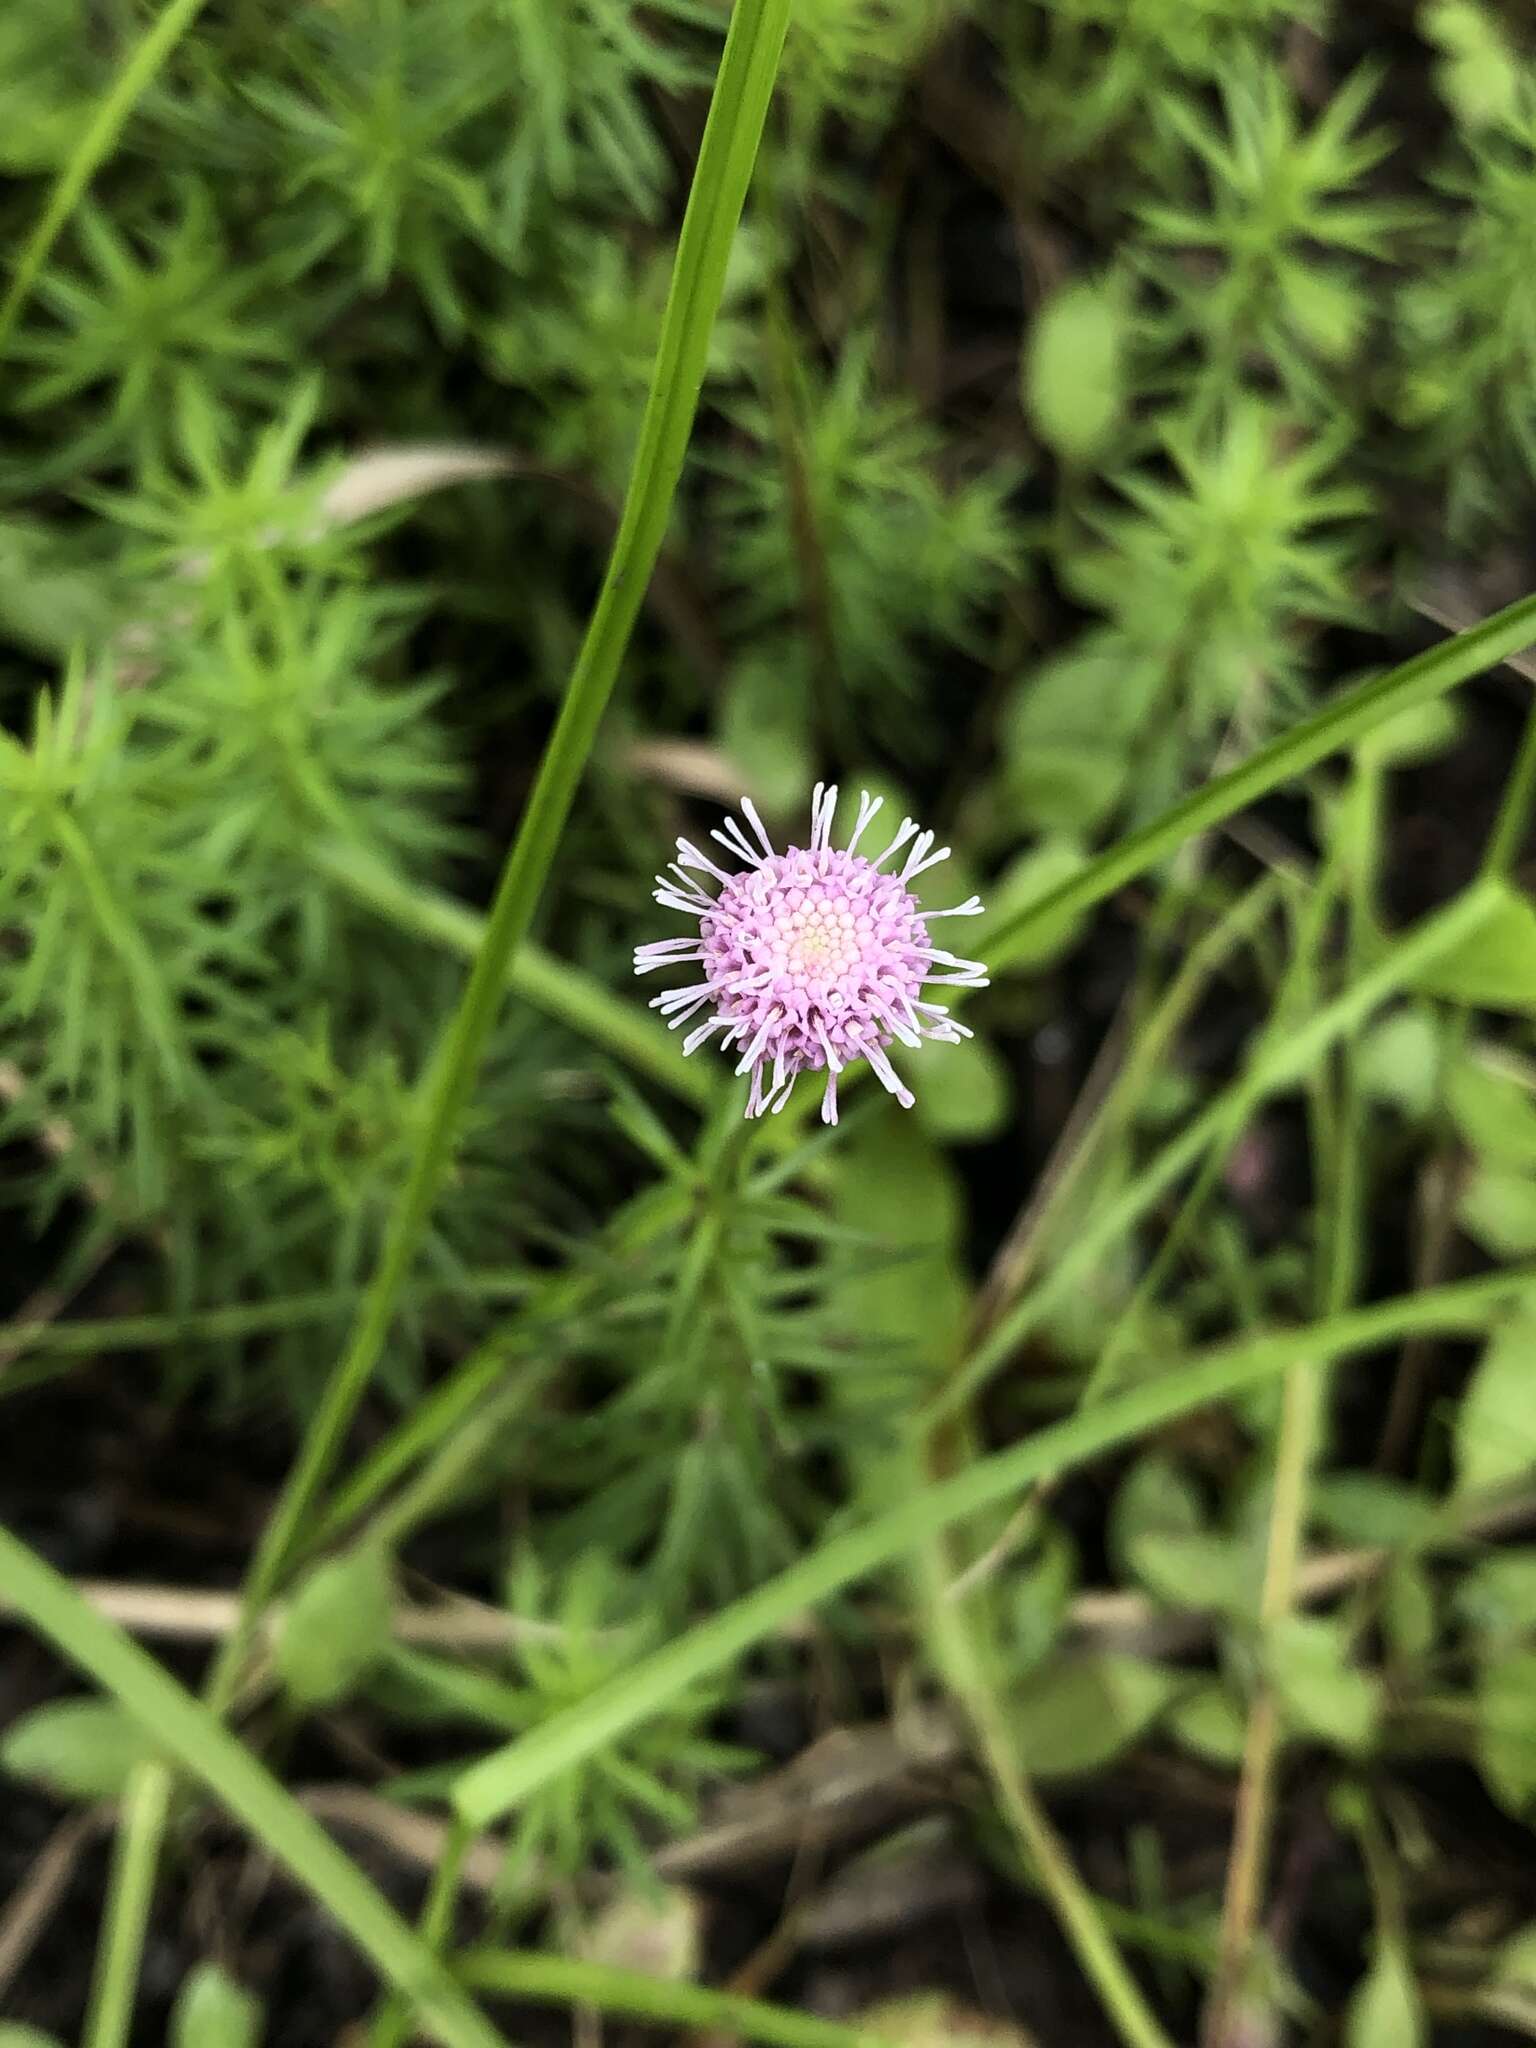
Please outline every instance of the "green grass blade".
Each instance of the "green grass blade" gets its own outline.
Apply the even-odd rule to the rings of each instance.
[[[380,1260],[348,1342],[249,1571],[243,1624],[231,1633],[214,1673],[210,1696],[226,1704],[250,1640],[252,1622],[278,1585],[295,1542],[339,1453],[349,1423],[378,1363],[431,1209],[451,1162],[455,1134],[506,987],[509,968],[527,933],[664,536],[701,390],[713,324],[778,65],[791,0],[736,0],[682,229],[631,481],[601,592],[497,890],[466,988],[427,1081],[421,1132]]]
[[[949,1526],[1044,1479],[1052,1478],[1197,1408],[1219,1402],[1282,1373],[1302,1358],[1323,1365],[1350,1353],[1415,1334],[1485,1328],[1506,1302],[1536,1284],[1536,1265],[1529,1265],[1399,1298],[1295,1328],[1263,1333],[1214,1349],[1192,1364],[1105,1401],[969,1467],[964,1473],[828,1541],[784,1572],[641,1661],[575,1707],[486,1758],[459,1780],[453,1803],[463,1819],[478,1829],[518,1804],[528,1793],[652,1717],[689,1686],[722,1670],[747,1650],[844,1587],[903,1556]]]
[[[134,48],[85,129],[50,192],[43,211],[18,260],[0,306],[0,350],[4,346],[56,240],[98,168],[110,154],[130,114],[200,12],[205,0],[171,0]]]
[[[459,1979],[475,1989],[516,1999],[586,2006],[663,2026],[729,2035],[775,2048],[891,2048],[884,2038],[762,2001],[629,1970],[551,1954],[489,1950],[469,1951],[457,1960]]]
[[[394,1987],[413,2003],[423,2029],[449,2048],[507,2048],[502,2036],[478,2011],[464,1990],[345,1854],[242,1744],[135,1643],[86,1604],[70,1584],[8,1531],[0,1526],[0,1580],[8,1605],[150,1732],[166,1759],[200,1781],[321,1904]],[[151,1880],[152,1863],[132,1876],[139,1895]]]
[[[1035,930],[1084,911],[1156,864],[1192,836],[1215,825],[1404,710],[1434,698],[1536,641],[1536,598],[1522,600],[1434,648],[1344,694],[1225,773],[1208,782],[1140,830],[1125,837],[988,935],[988,959],[995,972],[1018,957]]]

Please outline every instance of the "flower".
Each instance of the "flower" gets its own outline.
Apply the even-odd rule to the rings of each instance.
[[[637,947],[635,973],[690,963],[700,964],[705,978],[652,999],[674,1029],[710,1003],[713,1013],[684,1038],[685,1054],[719,1031],[725,1048],[741,1048],[736,1073],[753,1076],[745,1114],[752,1118],[782,1110],[801,1071],[827,1071],[821,1118],[836,1123],[838,1075],[861,1057],[904,1108],[915,1099],[892,1067],[886,1050],[894,1040],[914,1049],[925,1039],[953,1044],[972,1035],[942,1004],[922,998],[924,983],[983,988],[986,969],[931,944],[926,921],[937,916],[979,914],[983,904],[974,896],[948,910],[923,910],[908,884],[950,855],[907,817],[886,849],[873,860],[856,849],[884,800],[861,793],[858,815],[846,848],[830,844],[838,788],[815,785],[809,847],[776,852],[750,799],[740,802],[757,840],[755,846],[734,815],[710,834],[745,871],[729,872],[684,838],[677,841],[679,859],[657,878],[656,902],[699,919],[699,933]],[[883,873],[884,862],[906,848],[903,866]],[[713,895],[695,873],[720,885]]]

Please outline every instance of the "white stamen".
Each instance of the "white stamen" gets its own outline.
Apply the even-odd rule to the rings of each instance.
[[[663,967],[704,961],[705,955],[693,940],[681,939],[660,942],[635,949],[634,970],[637,977]]]
[[[851,855],[855,852],[860,839],[871,821],[883,806],[884,799],[880,796],[871,797],[868,792],[861,792],[859,812],[853,831],[844,850]]]
[[[675,1013],[668,1016],[668,1028],[675,1030],[712,998],[713,991],[707,983],[696,993],[689,991],[674,991],[671,998],[659,997],[651,1000],[650,1007],[655,1007],[667,1014],[665,1006],[671,999]],[[675,1001],[678,996],[690,996],[691,999],[680,1005]]]
[[[869,1006],[899,1041],[913,1049],[917,1048],[921,1041],[916,1029],[908,1025],[901,1019],[892,1005],[888,1003],[878,1004],[872,999]]]
[[[682,1042],[682,1050],[685,1055],[690,1055],[715,1032],[727,1028],[730,1022],[725,1016],[718,1014],[689,1032]]]
[[[669,863],[668,873],[656,877],[658,885],[677,889],[684,894],[702,910],[714,906],[716,899],[677,863]]]
[[[678,912],[683,915],[699,917],[706,908],[713,908],[712,903],[693,900],[682,895],[674,888],[669,885],[653,891],[653,900],[661,906]]]
[[[901,873],[901,879],[908,883],[927,870],[938,865],[950,857],[951,849],[945,846],[936,852],[929,852],[936,835],[931,832],[923,835],[914,846]]]
[[[903,1108],[912,1108],[915,1099],[896,1073],[883,1049],[872,1039],[862,1045],[861,1049],[869,1064],[888,1092],[892,1094]]]
[[[982,913],[984,906],[979,896],[973,895],[962,903],[944,908],[927,909],[919,910],[915,915],[920,919],[926,919],[949,916],[968,916]]]
[[[715,864],[711,858],[689,841],[679,838],[676,843],[683,866],[697,868],[710,874],[723,884],[728,884],[732,878],[727,872]]]
[[[770,1010],[747,1047],[736,1069],[737,1076],[743,1076],[762,1053],[775,1026],[781,1020],[782,1012],[775,1008]]]
[[[712,828],[710,835],[753,869],[762,868],[765,858],[754,849],[746,837],[738,820],[733,816],[727,816],[721,829]]]
[[[825,1056],[828,1069],[834,1075],[842,1070],[843,1062],[833,1046],[824,1024],[818,1018],[813,1021],[813,1029]]]
[[[828,1125],[835,1125],[838,1121],[837,1098],[837,1069],[829,1065],[821,1108],[821,1120]]]
[[[764,850],[765,855],[770,858],[774,857],[775,849],[771,840],[764,827],[754,804],[750,797],[744,796],[740,799],[742,809],[752,826]]]
[[[941,974],[927,973],[924,978],[926,983],[935,986],[951,986],[981,989],[989,986],[989,978],[978,967],[973,967],[968,971]]]
[[[817,782],[812,796],[810,850],[813,854],[824,852],[829,848],[834,815],[838,798],[838,787]]]
[[[887,859],[907,843],[918,829],[914,821],[905,817],[895,837],[885,851],[871,862],[871,867],[878,870]]]

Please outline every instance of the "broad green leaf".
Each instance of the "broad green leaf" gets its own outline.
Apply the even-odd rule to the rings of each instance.
[[[1160,1602],[1176,1608],[1204,1610],[1239,1616],[1255,1610],[1262,1578],[1249,1544],[1213,1531],[1172,1532],[1148,1530],[1128,1546],[1132,1572]]]
[[[1454,1429],[1454,1455],[1457,1489],[1465,1494],[1501,1486],[1529,1472],[1536,1462],[1536,1304],[1521,1307],[1492,1333],[1457,1407]]]
[[[1536,1250],[1536,1178],[1520,1170],[1478,1163],[1468,1177],[1457,1200],[1456,1219],[1460,1227],[1483,1248],[1502,1258],[1524,1257]]]
[[[1425,2013],[1407,1957],[1400,1942],[1381,1940],[1372,1967],[1350,2002],[1344,2033],[1346,2048],[1422,2048],[1428,2037]]]
[[[1372,1676],[1349,1662],[1349,1634],[1340,1622],[1299,1615],[1286,1618],[1267,1632],[1265,1661],[1271,1679],[1288,1714],[1302,1731],[1349,1755],[1364,1755],[1371,1746],[1380,1712],[1379,1688]]]
[[[978,1142],[997,1136],[1006,1125],[1013,1095],[1011,1072],[991,1041],[980,1035],[953,1045],[926,1042],[916,1054],[902,1049],[897,1065],[916,1096],[915,1117],[935,1139],[955,1143]]]
[[[1422,1565],[1406,1557],[1396,1559],[1385,1580],[1383,1591],[1383,1626],[1389,1645],[1398,1657],[1414,1662],[1422,1661],[1433,1649],[1437,1634],[1436,1603],[1429,1575]]]
[[[1492,1657],[1485,1665],[1475,1698],[1477,1761],[1491,1793],[1512,1813],[1523,1816],[1536,1800],[1536,1650],[1510,1650]]]
[[[1434,1016],[1427,1006],[1401,1007],[1364,1034],[1356,1054],[1356,1071],[1361,1088],[1374,1099],[1390,1102],[1412,1117],[1426,1115],[1434,1101],[1440,1065],[1440,1033]]]
[[[276,1663],[283,1684],[296,1702],[305,1707],[330,1706],[349,1694],[387,1648],[390,1639],[391,1587],[388,1560],[373,1545],[364,1545],[346,1555],[324,1561],[307,1576],[286,1615],[277,1646]]]
[[[1124,362],[1127,321],[1123,298],[1111,283],[1080,281],[1059,289],[1046,303],[1036,321],[1024,363],[1025,403],[1043,438],[1070,462],[1091,461],[1111,439],[1124,405]]]
[[[1147,1534],[1189,1534],[1204,1531],[1205,1513],[1198,1490],[1182,1466],[1160,1451],[1152,1450],[1139,1455],[1119,1485],[1109,1514],[1108,1549],[1116,1572],[1122,1577],[1132,1575],[1134,1545]]]
[[[1493,1163],[1536,1171],[1536,1100],[1522,1070],[1488,1057],[1467,1057],[1457,1062],[1446,1078],[1446,1103],[1452,1117],[1469,1148]]]
[[[23,2023],[0,2021],[0,2048],[63,2048],[56,2036]]]
[[[1189,1683],[1185,1676],[1149,1662],[1113,1653],[1065,1654],[1025,1678],[1008,1700],[1009,1719],[1017,1735],[1021,1763],[1030,1774],[1044,1778],[1090,1772],[1108,1763],[1142,1736]]]
[[[184,1982],[171,2016],[170,2048],[257,2048],[263,2024],[260,2002],[211,1962],[202,1962],[191,1971]]]
[[[1439,956],[1420,972],[1417,985],[1428,993],[1471,1005],[1522,1014],[1536,1014],[1536,911],[1525,897],[1505,884],[1497,886],[1495,906],[1466,938]]]
[[[1440,1510],[1434,1498],[1405,1482],[1364,1471],[1328,1475],[1315,1482],[1311,1498],[1313,1517],[1341,1543],[1392,1549],[1413,1549],[1433,1540],[1443,1525]]]
[[[155,1753],[144,1733],[114,1702],[91,1699],[72,1699],[48,1704],[21,1717],[0,1740],[0,1766],[13,1776],[42,1785],[60,1797],[89,1801],[118,1798],[131,1771]]]
[[[1194,1690],[1170,1709],[1167,1718],[1167,1729],[1182,1746],[1209,1763],[1222,1768],[1235,1768],[1242,1762],[1247,1725],[1241,1707],[1226,1686],[1217,1679],[1202,1680]]]
[[[1019,682],[1005,710],[1001,728],[1005,790],[1015,823],[1046,832],[1088,833],[1106,816],[1118,799],[1132,765],[1132,745],[1150,709],[1150,676],[1146,666],[1125,643],[1111,636],[1098,636],[1042,665]]]
[[[830,1297],[836,1315],[862,1337],[881,1337],[904,1349],[952,1344],[963,1318],[967,1292],[958,1252],[964,1202],[954,1169],[911,1115],[886,1104],[852,1133],[837,1155],[837,1222],[868,1234],[897,1261],[839,1282]]]

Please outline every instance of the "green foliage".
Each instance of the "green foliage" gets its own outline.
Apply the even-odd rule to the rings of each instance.
[[[1273,55],[1277,35],[1290,19],[1313,25],[1322,12],[1321,0],[1130,0],[1041,0],[1041,6],[998,11],[993,29],[1002,47],[1011,96],[1028,128],[1040,136],[1050,157],[1068,163],[1080,159],[1133,122],[1144,108],[1166,109],[1176,88],[1188,81],[1206,84],[1228,77],[1234,65],[1261,52]]]
[[[1321,117],[1304,129],[1292,92],[1273,64],[1252,61],[1222,72],[1220,120],[1214,120],[1192,99],[1171,100],[1165,117],[1183,152],[1163,177],[1168,194],[1138,208],[1148,265],[1160,299],[1152,324],[1154,345],[1182,368],[1196,408],[1222,403],[1255,358],[1267,367],[1288,397],[1318,411],[1328,411],[1329,373],[1355,358],[1365,340],[1370,306],[1362,263],[1385,258],[1404,219],[1403,205],[1363,199],[1366,178],[1393,147],[1386,133],[1361,128],[1378,80],[1360,71],[1335,92]],[[1169,261],[1164,250],[1193,255],[1191,263]]]
[[[1308,438],[1258,400],[1244,400],[1207,430],[1183,413],[1168,420],[1158,462],[1119,473],[1114,500],[1087,509],[1088,532],[1062,551],[1057,570],[1075,597],[1105,614],[1105,622],[1017,687],[1006,727],[1012,788],[1027,821],[1042,829],[1093,829],[1128,796],[1133,816],[1144,816],[1168,803],[1187,776],[1191,752],[1204,756],[1227,725],[1258,732],[1298,699],[1307,655],[1293,622],[1349,618],[1355,609],[1349,574],[1369,500],[1358,485],[1337,480],[1340,437]]]
[[[399,1711],[477,1719],[507,1732],[536,1730],[591,1696],[631,1663],[656,1626],[637,1601],[637,1585],[600,1553],[588,1551],[555,1576],[529,1551],[522,1552],[509,1574],[508,1599],[519,1625],[510,1678],[490,1678],[417,1655],[397,1656],[387,1680],[387,1696]],[[676,1697],[663,1716],[586,1763],[554,1776],[522,1808],[512,1831],[498,1893],[504,1907],[514,1906],[539,1870],[545,1879],[576,1880],[596,1858],[610,1859],[643,1885],[652,1886],[645,1841],[658,1830],[680,1834],[694,1823],[699,1786],[745,1767],[748,1757],[703,1732],[720,1696],[712,1687],[696,1687]],[[414,1787],[405,1779],[397,1793],[409,1797]]]
[[[207,187],[183,181],[153,212],[125,227],[94,206],[83,211],[75,223],[82,262],[56,265],[39,281],[38,296],[49,325],[12,343],[11,355],[29,367],[12,402],[24,418],[49,415],[48,453],[20,461],[18,479],[34,487],[101,470],[148,462],[160,451],[168,419],[185,380],[196,380],[214,404],[247,412],[270,404],[277,390],[276,368],[288,346],[278,323],[257,309],[275,281],[266,269],[232,264]]]
[[[259,2002],[214,1964],[204,1963],[190,1973],[178,1995],[171,2022],[171,2048],[258,2048],[261,2034],[261,2008]]]
[[[0,1192],[9,1207],[0,1400],[93,1351],[129,1347],[157,1428],[207,1399],[301,1452],[276,1618],[214,1677],[283,1770],[298,1722],[332,1714],[380,1758],[380,1796],[512,1818],[495,1917],[581,1919],[605,1870],[643,1888],[648,1857],[745,1758],[725,1739],[761,1681],[822,1720],[866,1716],[957,1680],[912,1599],[921,1573],[997,1685],[1008,1738],[962,1786],[1019,1830],[1035,1775],[1126,1808],[1116,1776],[1138,1752],[1355,1787],[1330,1824],[1362,1849],[1329,1865],[1361,1942],[1341,2027],[1352,2048],[1419,2039],[1461,1923],[1420,1873],[1438,1844],[1440,1782],[1536,1822],[1536,1559],[1529,1547],[1531,1278],[1503,1270],[1536,1254],[1536,938],[1502,679],[1453,716],[1434,693],[1519,644],[1508,620],[1381,687],[1408,710],[1380,729],[1355,665],[1393,660],[1391,591],[1436,617],[1485,608],[1478,576],[1528,583],[1536,477],[1536,59],[1519,12],[1486,0],[1427,0],[1386,39],[1306,0],[796,0],[756,189],[712,329],[670,394],[672,429],[702,407],[676,498],[639,421],[659,341],[699,283],[671,260],[720,41],[744,0],[345,0],[204,10],[145,91],[20,301],[0,384]],[[669,929],[644,894],[679,831],[701,843],[738,786],[793,840],[813,784],[836,778],[935,828],[994,970],[963,1046],[895,1054],[915,1111],[849,1086],[835,1133],[784,1116],[744,1131],[728,1075],[665,1100],[671,1039],[631,992],[630,948]],[[0,10],[0,228],[18,250],[150,9],[20,0]],[[647,585],[612,716],[561,758],[583,777],[568,830],[530,792],[575,661],[637,448],[660,567]],[[1184,2039],[1213,1896],[1149,1829],[1103,1881]],[[66,1800],[116,1799],[151,1750],[115,1705],[71,1700],[21,1717],[0,1750],[7,1771]],[[433,1121],[449,1033],[507,845],[533,845],[537,946],[476,985],[490,1046],[462,1118]],[[236,1954],[186,1980],[170,2025],[176,2048],[246,2048],[264,2025]],[[1278,1380],[1315,1350],[1251,1359],[1302,1324],[1322,1362],[1367,1350],[1299,1455]],[[1026,1819],[1019,1845],[1127,2040],[1126,1999]],[[1455,946],[1401,940],[1481,859],[1490,876]],[[1082,1400],[1095,1469],[1070,1479],[1030,1450]],[[434,1181],[444,1186],[386,1290],[402,1188]],[[934,1552],[906,1562],[937,1485],[976,1481]],[[422,1941],[451,1939],[459,1843],[449,1839]],[[1220,771],[1315,717],[1236,792]],[[343,1350],[369,1398],[320,1408]],[[1461,777],[1505,820],[1484,854]],[[690,230],[725,249],[705,191]],[[1131,1389],[1096,1437],[1103,1388]]]
[[[1035,328],[1025,366],[1024,396],[1044,438],[1069,462],[1089,461],[1105,448],[1119,420],[1124,402],[1125,323],[1119,294],[1110,285],[1078,283],[1061,291],[1045,306]]]
[[[907,400],[879,391],[872,341],[860,336],[843,349],[833,373],[825,377],[788,366],[780,405],[744,405],[738,417],[760,448],[723,465],[726,567],[739,596],[740,629],[770,647],[784,693],[794,693],[805,726],[838,744],[869,732],[909,743],[923,721],[916,707],[924,662],[933,648],[981,650],[980,621],[1020,562],[1019,536],[1008,502],[1016,477],[994,468],[946,490],[935,472],[941,444]]]
[[[1401,422],[1421,435],[1447,477],[1453,535],[1487,531],[1501,523],[1509,491],[1520,492],[1536,451],[1536,416],[1529,397],[1536,362],[1530,261],[1531,196],[1536,187],[1536,83],[1529,61],[1518,65],[1503,49],[1495,23],[1479,11],[1440,9],[1430,15],[1431,32],[1451,48],[1454,70],[1441,76],[1460,119],[1456,144],[1435,175],[1443,200],[1432,227],[1431,261],[1401,286],[1397,304],[1405,360],[1395,405]]]
[[[642,89],[651,84],[677,89],[690,79],[690,67],[641,24],[622,0],[582,0],[554,11],[523,0],[462,0],[428,15],[392,0],[370,0],[365,7],[299,17],[277,79],[257,81],[248,94],[268,126],[251,141],[283,169],[297,247],[350,294],[381,292],[396,276],[410,281],[443,334],[456,337],[468,325],[470,251],[525,268],[530,237],[547,226],[555,206],[654,212],[665,165],[660,145],[643,112]],[[673,16],[707,20],[697,9],[677,4]]]
[[[154,1753],[143,1732],[114,1701],[102,1699],[71,1699],[43,1706],[15,1721],[0,1742],[0,1768],[13,1777],[40,1785],[65,1800],[90,1801],[120,1797],[133,1769]]]
[[[385,1653],[389,1642],[392,1588],[388,1560],[371,1546],[363,1546],[345,1556],[324,1561],[307,1576],[285,1615],[276,1655],[277,1672],[294,1702],[304,1708],[332,1706],[348,1696]]]

